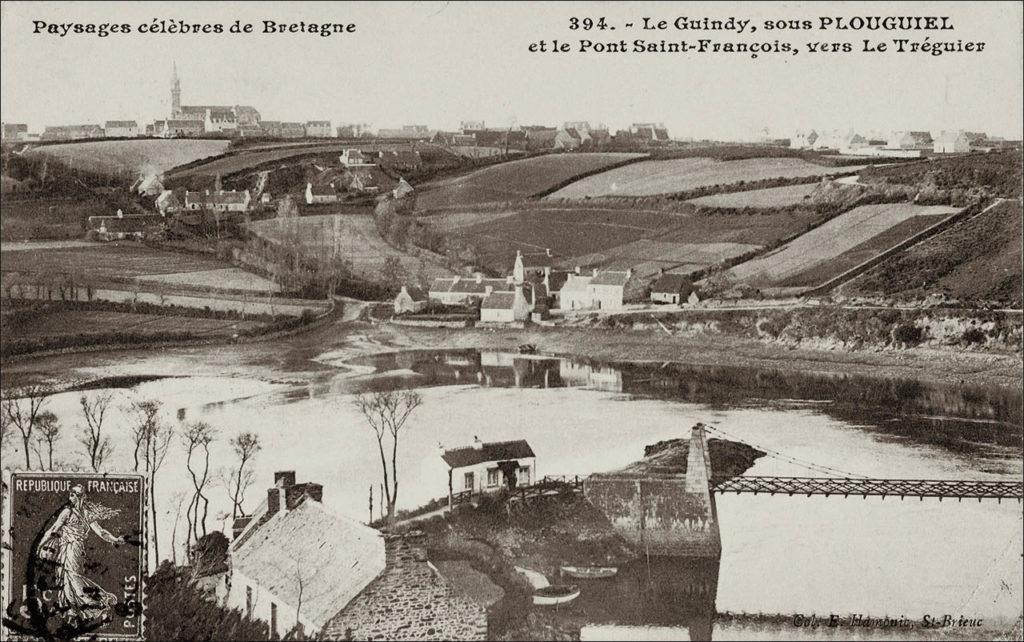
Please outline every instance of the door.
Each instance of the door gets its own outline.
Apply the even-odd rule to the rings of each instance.
[[[464,475],[464,489],[470,491],[474,490],[474,472],[466,472]]]

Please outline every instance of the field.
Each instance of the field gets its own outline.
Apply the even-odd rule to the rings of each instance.
[[[39,239],[71,239],[83,237],[85,231],[84,223],[90,215],[109,215],[117,211],[102,198],[91,196],[84,196],[77,198],[39,198],[27,199],[5,198],[0,202],[0,237],[4,241],[17,241]]]
[[[420,273],[421,268],[429,276],[448,276],[452,273],[442,266],[427,262],[393,248],[381,238],[372,215],[326,215],[281,219],[270,219],[251,223],[250,229],[257,235],[274,240],[281,240],[295,234],[300,242],[311,254],[336,253],[344,259],[352,261],[354,273],[370,280],[380,280],[385,258],[397,258],[410,278]]]
[[[549,248],[561,266],[632,267],[642,273],[654,273],[659,268],[670,270],[685,267],[687,271],[719,262],[800,232],[811,222],[810,216],[790,213],[717,215],[688,215],[649,210],[598,208],[582,206],[524,210],[512,213],[455,215],[472,224],[458,227],[445,214],[441,228],[476,247],[483,264],[497,270],[508,270],[517,249],[527,255],[544,253]],[[425,223],[438,217],[420,217]]]
[[[107,334],[113,332],[125,332],[144,336],[187,331],[195,335],[209,335],[230,334],[238,330],[247,330],[259,327],[259,322],[163,315],[139,314],[123,312],[68,310],[55,308],[33,316],[31,322],[22,324],[11,330],[8,339],[55,337],[74,335]]]
[[[180,165],[223,153],[227,148],[229,140],[172,139],[141,139],[86,142],[66,144],[43,145],[26,152],[27,156],[48,156],[57,158],[72,168],[86,170],[91,172],[113,174],[124,173],[141,176],[163,172]]]
[[[147,275],[205,271],[230,267],[230,264],[189,254],[160,250],[129,242],[82,245],[55,248],[49,243],[45,249],[9,249],[5,246],[0,254],[4,271],[31,272],[45,274],[69,273],[80,279],[101,279],[135,277]],[[221,287],[231,287],[225,284]]]
[[[882,241],[892,246],[929,221],[936,223],[958,210],[943,206],[924,206],[902,203],[900,204],[868,205],[855,208],[798,237],[791,242],[767,254],[736,266],[728,272],[734,278],[756,286],[778,285],[793,277],[812,270],[822,270],[821,274],[833,273],[836,269],[831,266],[832,261],[840,261],[840,267],[850,261],[853,254],[840,259],[844,254],[884,234]],[[902,228],[903,236],[898,238],[893,234],[886,234],[894,227],[912,219],[916,220]],[[862,253],[855,257],[868,257],[886,248],[866,246],[872,254]]]
[[[417,208],[423,210],[461,206],[489,202],[506,202],[522,200],[555,187],[561,183],[574,177],[641,156],[640,154],[618,153],[573,153],[569,154],[553,154],[503,163],[478,170],[466,175],[423,185],[417,199]]]
[[[136,280],[141,281],[189,287],[218,288],[228,287],[235,289],[262,292],[281,292],[279,285],[265,278],[238,268],[226,268],[176,273],[138,276]]]
[[[739,209],[746,208],[779,208],[802,203],[812,194],[817,187],[816,183],[794,185],[712,195],[693,199],[688,202],[701,207]]]
[[[328,143],[305,145],[262,146],[255,148],[245,148],[226,156],[212,160],[207,163],[199,163],[171,173],[171,177],[178,179],[194,176],[215,176],[219,174],[224,176],[251,169],[264,164],[300,156],[322,154],[339,154],[346,149],[357,148],[367,150],[409,150],[409,143],[349,143]],[[424,144],[416,149],[437,149],[437,147]]]
[[[997,301],[1017,308],[1021,308],[1022,274],[1022,223],[1024,216],[1019,203],[1006,201],[989,210],[956,225],[882,263],[849,283],[843,290],[853,294],[880,295],[914,298],[940,292],[957,299],[972,301]]]
[[[793,158],[762,158],[728,161],[719,161],[707,158],[684,158],[671,160],[651,160],[635,163],[587,177],[563,188],[550,195],[549,199],[578,199],[603,196],[648,196],[686,191],[698,188],[777,178],[792,178],[827,175],[858,170],[863,166],[828,167]]]

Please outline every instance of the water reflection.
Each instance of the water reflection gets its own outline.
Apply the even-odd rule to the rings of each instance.
[[[882,439],[905,440],[941,447],[954,452],[1005,457],[998,449],[1020,449],[1022,438],[1022,391],[962,385],[934,385],[906,379],[887,379],[848,375],[809,375],[797,372],[738,367],[696,366],[674,363],[605,363],[589,360],[555,358],[509,352],[468,350],[437,351],[424,350],[382,354],[352,360],[345,364],[372,372],[372,376],[345,380],[340,391],[335,384],[318,384],[305,391],[309,396],[395,385],[413,387],[470,384],[492,387],[545,388],[580,387],[635,396],[703,404],[715,409],[773,406],[783,408],[811,407],[835,419],[873,431]],[[305,398],[304,393],[288,393],[296,398]]]

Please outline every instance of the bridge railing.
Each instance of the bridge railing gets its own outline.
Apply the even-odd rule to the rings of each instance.
[[[909,497],[948,499],[998,499],[1009,499],[1024,500],[1024,481],[972,480],[892,479],[826,477],[796,477],[740,476],[731,478],[713,477],[709,483],[713,493],[751,493],[798,495],[850,496]]]

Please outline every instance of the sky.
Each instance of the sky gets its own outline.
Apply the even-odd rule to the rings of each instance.
[[[421,124],[454,131],[462,120],[483,120],[490,126],[553,124],[583,119],[621,129],[633,122],[664,122],[673,136],[741,140],[756,138],[764,128],[777,138],[811,128],[883,132],[906,129],[938,131],[964,129],[1019,139],[1023,135],[1022,5],[1016,2],[740,3],[554,3],[368,2],[364,3],[4,2],[0,7],[0,114],[4,122],[24,122],[37,132],[50,125],[130,119],[146,122],[169,115],[171,63],[177,63],[184,104],[243,104],[255,106],[266,120],[356,122],[381,127]],[[749,54],[545,53],[527,51],[531,43],[556,39],[576,45],[580,38],[603,41],[712,39],[733,42],[851,42],[856,53],[811,53],[763,55],[754,60]],[[877,15],[948,16],[956,30],[906,33],[876,31],[764,31],[763,20]],[[259,32],[263,21],[357,24],[355,32],[322,37],[305,33],[263,34],[139,34],[137,26],[157,19],[204,23],[254,23]],[[984,41],[983,52],[940,55],[860,52],[863,39],[925,38],[935,41]],[[678,16],[751,19],[757,33],[625,29],[646,17],[673,20]],[[122,23],[132,25],[132,34],[33,34],[33,20],[51,23]],[[569,30],[569,18],[605,17],[617,31]]]

